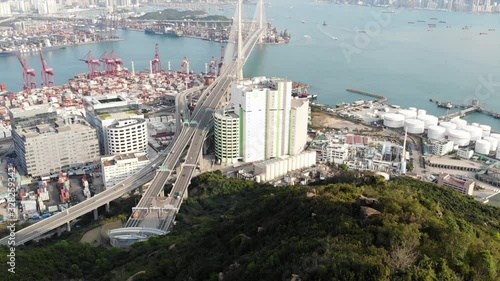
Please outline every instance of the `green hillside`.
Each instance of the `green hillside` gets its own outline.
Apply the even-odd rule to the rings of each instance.
[[[181,11],[173,9],[164,9],[166,10],[155,12],[149,12],[139,17],[135,17],[132,19],[145,20],[228,20],[228,18],[224,16],[218,15],[208,15],[203,11]]]
[[[134,280],[217,280],[283,280],[364,280],[500,280],[500,209],[482,204],[448,189],[406,178],[387,182],[369,175],[358,177],[354,174],[346,173],[332,180],[329,184],[306,187],[274,187],[237,179],[227,179],[216,173],[207,173],[193,180],[192,197],[186,201],[177,217],[178,223],[171,235],[156,238],[144,243],[139,243],[127,250],[115,249],[110,250],[62,241],[50,246],[17,249],[16,275],[3,273],[2,280],[66,280],[72,278],[87,280],[125,280],[136,273]],[[2,250],[0,261],[5,268],[6,251]]]

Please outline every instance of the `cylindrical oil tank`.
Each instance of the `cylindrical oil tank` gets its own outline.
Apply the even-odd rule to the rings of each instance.
[[[399,114],[391,113],[389,113],[384,115],[384,126],[391,128],[401,128],[404,126],[404,122],[405,118],[403,115]]]
[[[424,122],[424,125],[425,129],[429,129],[427,128],[431,125],[437,125],[438,123],[438,118],[436,116],[430,115],[425,115],[423,116],[419,116],[418,119]]]
[[[413,107],[409,107],[409,110],[415,112],[417,112],[417,108]]]
[[[475,151],[476,153],[485,154],[489,154],[490,150],[490,142],[489,142],[486,140],[477,140],[475,146]]]
[[[402,110],[398,110],[398,114],[400,114],[404,116],[406,120],[407,119],[415,119],[417,117],[417,113],[416,112],[404,109],[400,109]]]
[[[456,130],[450,130],[448,135],[448,139],[451,141],[452,141],[457,145],[461,146],[465,146],[469,145],[470,141],[470,133],[462,130],[454,129]]]
[[[477,123],[471,123],[471,126],[479,127],[479,124]]]
[[[455,123],[449,122],[442,122],[441,121],[440,126],[445,128],[446,130],[446,135],[448,135],[450,130],[453,130],[457,128],[457,125]]]
[[[470,133],[470,140],[472,141],[476,141],[481,139],[482,137],[482,132],[483,132],[481,128],[469,125],[464,128],[464,130]]]
[[[418,119],[406,119],[405,122],[405,128],[409,134],[421,134],[424,132],[425,122]]]
[[[429,139],[436,140],[442,140],[444,139],[446,135],[447,129],[441,126],[434,125],[430,125],[428,129],[427,135]]]
[[[457,125],[457,129],[464,129],[467,125],[467,121],[459,118],[455,118],[450,121],[450,122],[455,123]]]
[[[483,131],[483,137],[489,136],[491,132],[491,126],[485,125],[479,125],[479,126]]]
[[[418,109],[417,112],[418,117],[425,116],[427,114],[426,110],[422,109]]]
[[[498,147],[499,140],[493,137],[489,136],[482,138],[490,143],[490,151],[496,151]]]
[[[500,144],[500,134],[495,133],[491,133],[493,134],[490,134],[490,137],[496,138],[499,142]]]

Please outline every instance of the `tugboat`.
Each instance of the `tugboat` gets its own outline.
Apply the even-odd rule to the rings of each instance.
[[[327,24],[325,20],[323,23],[323,26],[327,26]]]

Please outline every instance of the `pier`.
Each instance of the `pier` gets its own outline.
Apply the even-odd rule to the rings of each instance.
[[[440,117],[440,119],[451,119],[457,117],[462,117],[475,112],[486,114],[496,119],[500,119],[500,113],[490,110],[485,109],[483,106],[479,105],[479,101],[477,99],[473,100],[470,105],[461,104],[457,104],[449,101],[445,102],[432,99],[429,101],[436,103],[438,107],[447,108],[447,109],[458,108],[462,109],[462,110],[449,114]]]
[[[363,91],[359,90],[351,89],[349,88],[345,90],[348,92],[358,94],[371,97],[376,99],[377,102],[381,103],[385,103],[387,100],[388,99],[384,96],[376,94]]]

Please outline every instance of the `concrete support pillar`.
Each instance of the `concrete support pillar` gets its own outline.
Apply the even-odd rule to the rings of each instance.
[[[94,209],[93,214],[94,212],[94,220],[97,220],[98,218],[98,209]]]
[[[71,232],[71,227],[70,222],[67,222],[67,231],[70,232]]]
[[[106,207],[106,212],[110,212],[110,203],[109,202],[107,203],[105,209]]]
[[[139,192],[142,196],[143,191],[143,187],[142,184],[139,188]]]
[[[58,227],[57,230],[57,235],[60,236],[62,235],[62,227]]]
[[[183,195],[183,199],[187,199],[188,197],[188,190],[187,188]],[[188,183],[191,184],[191,182]]]

